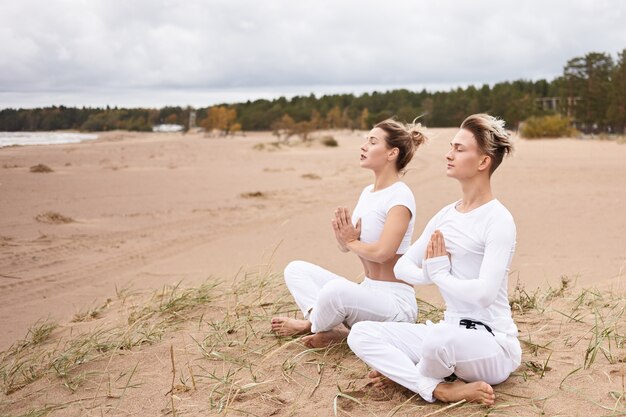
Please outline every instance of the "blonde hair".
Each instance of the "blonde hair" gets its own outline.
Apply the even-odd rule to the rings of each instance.
[[[513,144],[509,134],[504,127],[506,122],[488,114],[475,114],[466,118],[462,123],[460,127],[467,130],[472,133],[477,142],[480,151],[490,157],[492,161],[489,174],[491,175],[501,163],[505,155],[510,155],[513,151]]]
[[[425,134],[425,130],[420,123],[415,123],[416,119],[411,124],[405,124],[393,119],[387,119],[373,126],[379,128],[386,132],[385,142],[389,148],[398,148],[399,152],[396,162],[396,168],[401,173],[411,160],[417,148],[428,140]]]

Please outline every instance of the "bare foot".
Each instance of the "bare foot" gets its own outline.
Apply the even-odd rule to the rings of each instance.
[[[310,321],[306,320],[302,320],[285,317],[275,317],[271,319],[271,327],[273,332],[280,336],[287,336],[300,335],[309,333],[311,329],[311,325]]]
[[[336,327],[329,331],[321,332],[308,336],[302,338],[303,344],[310,348],[320,348],[329,346],[333,344],[339,343],[347,338],[349,330],[342,325]]]
[[[457,380],[451,383],[441,383],[434,389],[433,396],[439,400],[445,402],[455,402],[463,400],[470,402],[479,403],[490,406],[494,404],[495,400],[495,394],[492,387],[485,382],[481,381],[466,383],[460,380]]]
[[[373,388],[369,394],[371,399],[375,401],[386,401],[394,399],[395,394],[401,392],[406,389],[388,378],[376,370],[372,370],[366,375],[370,378],[370,382],[366,386],[370,386]]]
[[[394,382],[389,379],[376,370],[372,370],[367,375],[370,379],[370,383],[374,387],[383,390],[390,388],[395,388],[399,386]]]

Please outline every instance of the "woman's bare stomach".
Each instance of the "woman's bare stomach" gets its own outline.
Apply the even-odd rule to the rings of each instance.
[[[393,269],[397,261],[401,255],[395,255],[392,259],[384,263],[378,263],[374,262],[361,258],[360,258],[363,265],[364,269],[365,276],[373,280],[404,283],[405,285],[411,285],[403,281],[396,279],[394,274]]]

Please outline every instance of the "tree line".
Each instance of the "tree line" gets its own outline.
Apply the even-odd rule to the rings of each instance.
[[[0,131],[25,131],[71,129],[86,131],[101,131],[119,129],[144,131],[151,130],[153,125],[166,123],[179,124],[188,128],[190,111],[195,111],[198,124],[208,130],[217,129],[225,132],[258,130],[289,131],[299,133],[328,128],[368,129],[378,121],[394,116],[403,121],[410,121],[421,115],[420,121],[430,127],[456,127],[468,114],[486,112],[505,119],[509,127],[516,128],[526,119],[559,114],[564,116],[578,129],[584,131],[614,131],[623,132],[626,127],[626,47],[614,60],[610,54],[594,52],[568,60],[561,75],[553,80],[521,80],[461,88],[443,92],[413,91],[402,89],[384,92],[367,93],[357,96],[350,94],[296,96],[290,99],[258,100],[234,104],[225,104],[195,109],[189,107],[171,106],[158,109],[97,108],[56,106],[31,109],[0,109]]]

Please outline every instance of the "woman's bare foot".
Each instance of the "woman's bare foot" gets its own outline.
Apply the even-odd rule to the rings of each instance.
[[[306,320],[302,320],[285,317],[275,317],[271,319],[271,327],[273,332],[280,336],[289,336],[300,335],[309,333],[311,329],[311,325],[310,321]]]
[[[345,326],[341,325],[329,331],[321,332],[308,336],[301,338],[304,345],[310,348],[320,348],[329,346],[333,344],[339,343],[347,338],[349,331]]]
[[[455,402],[463,400],[471,402],[479,403],[490,406],[494,404],[495,400],[495,394],[492,387],[485,382],[481,381],[467,383],[457,380],[451,383],[441,383],[434,389],[433,396],[437,399],[444,402]]]

